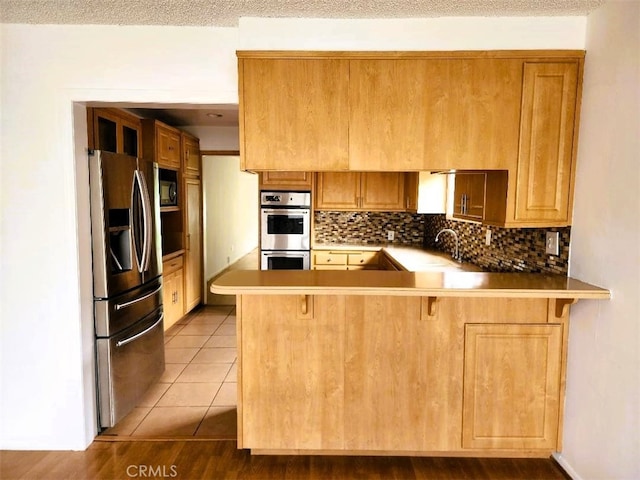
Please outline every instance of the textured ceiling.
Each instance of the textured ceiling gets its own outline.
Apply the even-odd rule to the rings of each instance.
[[[406,18],[463,16],[583,16],[604,3],[604,0],[376,0],[200,0],[0,0],[0,22],[6,23],[138,25],[213,26],[237,26],[239,17],[354,18]]]

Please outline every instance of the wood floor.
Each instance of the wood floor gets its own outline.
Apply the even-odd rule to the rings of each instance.
[[[0,476],[3,480],[24,479],[65,480],[69,479],[106,480],[134,478],[171,478],[179,480],[222,479],[290,480],[395,479],[446,479],[549,480],[553,479],[564,480],[569,479],[552,459],[481,459],[455,458],[363,457],[297,456],[252,456],[248,451],[237,450],[235,441],[96,441],[86,451],[68,452],[0,451]]]

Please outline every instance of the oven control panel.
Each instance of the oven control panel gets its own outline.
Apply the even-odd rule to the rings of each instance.
[[[266,207],[264,206],[276,207],[280,206],[284,207],[293,208],[297,207],[302,208],[309,208],[311,205],[311,192],[283,192],[261,191],[261,206]]]

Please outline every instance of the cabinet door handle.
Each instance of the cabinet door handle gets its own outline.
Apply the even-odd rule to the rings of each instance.
[[[190,250],[190,241],[191,235],[189,234],[187,234],[187,250]]]

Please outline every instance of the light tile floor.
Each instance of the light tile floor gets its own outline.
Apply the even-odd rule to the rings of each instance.
[[[236,390],[237,382],[235,308],[231,306],[205,306],[189,314],[165,332],[165,372],[156,384],[152,386],[135,409],[115,426],[103,432],[103,436],[147,438],[173,438],[192,437],[212,439],[236,439]]]

